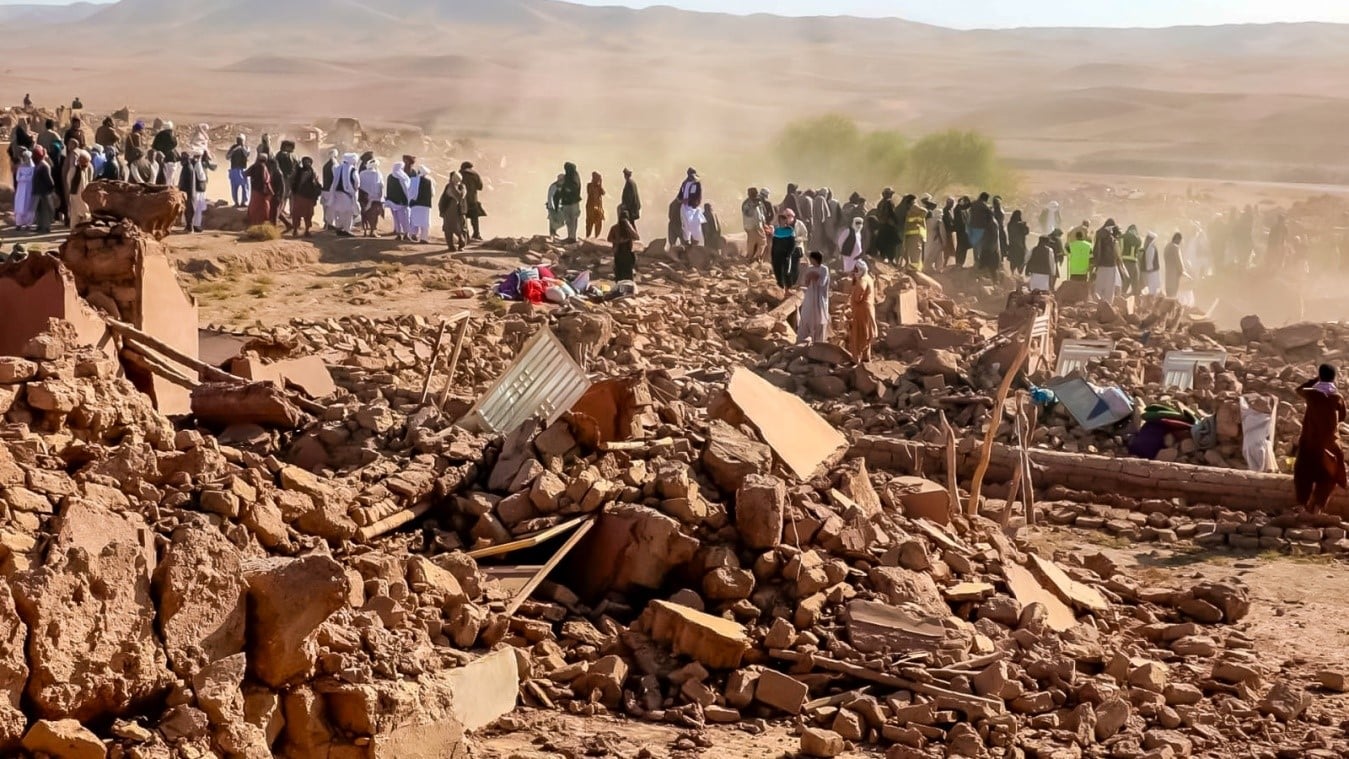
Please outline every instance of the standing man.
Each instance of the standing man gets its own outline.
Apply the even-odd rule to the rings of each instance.
[[[742,204],[742,224],[747,236],[746,251],[749,260],[756,260],[763,256],[767,249],[767,233],[765,229],[766,220],[758,189],[750,186],[747,191],[747,198]]]
[[[323,210],[323,229],[327,231],[333,229],[332,218],[332,213],[330,209],[331,201],[331,194],[329,189],[332,185],[334,172],[337,167],[339,155],[337,149],[329,149],[327,159],[321,168],[322,172],[322,185],[324,189],[320,200]]]
[[[351,237],[353,225],[358,208],[357,197],[359,183],[356,168],[358,156],[354,153],[348,153],[343,156],[342,162],[334,171],[333,183],[330,188],[331,198],[331,209],[334,215],[334,223],[337,235],[341,237]]]
[[[251,226],[259,225],[267,222],[270,218],[271,212],[272,184],[266,156],[259,153],[255,158],[253,165],[246,171],[250,186],[250,197],[247,215],[247,223]]]
[[[245,143],[245,135],[238,135],[234,145],[227,151],[226,158],[229,163],[229,177],[231,189],[231,197],[235,208],[247,207],[249,201],[248,186],[246,175],[250,156],[250,152]]]
[[[283,140],[280,145],[280,150],[275,156],[283,179],[282,188],[282,194],[279,198],[280,214],[290,213],[293,217],[293,212],[290,207],[290,203],[293,193],[293,179],[299,167],[299,163],[294,154],[295,142],[288,140]]]
[[[590,238],[597,238],[604,232],[603,227],[605,218],[604,199],[606,192],[603,186],[602,176],[597,172],[592,172],[592,178],[586,188],[586,218],[585,237]]]
[[[433,179],[427,167],[423,165],[417,168],[417,175],[413,178],[411,195],[410,214],[411,235],[414,242],[429,243],[429,232],[431,220],[431,210],[435,201]]]
[[[172,121],[165,121],[161,130],[155,134],[150,147],[161,154],[163,163],[161,168],[165,176],[165,185],[174,186],[176,174],[176,158],[179,154],[178,149],[178,142],[174,130],[174,125]]]
[[[395,163],[386,183],[384,204],[391,212],[396,240],[403,241],[408,240],[411,179],[408,175],[404,163]]]
[[[117,146],[121,144],[122,140],[121,136],[117,130],[111,117],[105,117],[95,133],[95,143],[104,146]]]
[[[1120,243],[1121,233],[1113,219],[1109,219],[1098,231],[1092,254],[1092,264],[1095,274],[1095,296],[1103,302],[1112,303],[1117,292],[1120,279]]]
[[[185,232],[199,234],[202,230],[202,216],[207,204],[207,169],[215,168],[203,154],[197,153],[189,155],[185,153],[181,156],[178,189],[184,193],[187,203],[184,215]]]
[[[472,225],[472,241],[482,241],[479,223],[479,219],[487,214],[479,201],[479,194],[484,188],[483,181],[470,162],[462,162],[460,172],[465,190],[465,198],[466,214]]]
[[[545,207],[547,214],[549,234],[550,239],[557,237],[558,230],[564,226],[564,222],[560,198],[563,184],[565,180],[565,174],[559,174],[547,189],[546,194]]]
[[[900,226],[903,220],[899,216],[894,200],[895,191],[888,187],[882,190],[882,198],[877,205],[876,212],[877,231],[874,242],[875,251],[881,259],[890,263],[894,263],[897,257],[899,247],[901,243]]]
[[[678,197],[681,203],[680,213],[682,238],[686,245],[704,245],[704,236],[702,226],[704,221],[703,202],[703,187],[695,168],[688,168],[687,176],[681,186]]]
[[[558,196],[558,200],[561,210],[562,218],[567,230],[567,237],[564,242],[570,244],[576,243],[580,218],[583,189],[582,181],[578,169],[574,163],[568,162],[564,164],[564,176]]]
[[[1345,458],[1339,443],[1339,426],[1349,416],[1344,399],[1338,392],[1335,382],[1337,373],[1334,367],[1324,364],[1319,367],[1318,377],[1303,384],[1297,391],[1307,404],[1298,445],[1294,468],[1295,493],[1298,506],[1315,515],[1323,511],[1336,487],[1347,488]]]
[[[635,229],[637,222],[640,218],[642,203],[637,185],[633,179],[631,169],[625,167],[623,171],[624,183],[621,195],[620,207],[627,210],[629,221]]]
[[[303,223],[305,237],[311,236],[315,207],[323,191],[311,157],[305,156],[300,162],[289,184],[291,195],[291,231],[296,238],[300,236],[300,228]]]
[[[1122,290],[1124,297],[1141,295],[1142,284],[1140,276],[1139,259],[1143,250],[1143,241],[1139,234],[1136,225],[1130,225],[1124,234],[1120,254],[1122,265],[1122,273],[1124,280]]]

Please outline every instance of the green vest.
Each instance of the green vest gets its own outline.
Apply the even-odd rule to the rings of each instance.
[[[1084,241],[1074,241],[1068,244],[1068,261],[1069,277],[1089,275],[1093,249],[1091,243]]]

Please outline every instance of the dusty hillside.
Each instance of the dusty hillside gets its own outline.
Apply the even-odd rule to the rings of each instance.
[[[801,19],[583,7],[553,0],[515,0],[487,3],[464,0],[296,0],[280,4],[256,0],[124,0],[85,19],[30,27],[31,33],[0,41],[14,85],[43,101],[59,102],[79,93],[90,108],[110,110],[131,102],[143,110],[210,117],[308,119],[346,115],[416,125],[461,135],[547,141],[554,148],[623,144],[675,155],[699,147],[736,148],[798,116],[841,110],[866,123],[916,133],[951,126],[981,129],[1000,138],[1012,156],[1027,165],[1082,171],[1336,181],[1349,174],[1349,164],[1336,148],[1338,127],[1349,115],[1349,88],[1342,51],[1349,27],[1313,24],[1134,30],[1029,30],[960,32],[897,20]],[[146,61],[155,61],[151,88]]]

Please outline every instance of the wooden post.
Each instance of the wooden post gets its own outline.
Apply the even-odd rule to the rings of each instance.
[[[419,402],[419,405],[424,405],[428,397],[430,384],[439,360],[442,349],[444,335],[448,325],[448,321],[442,320],[439,327],[433,346],[433,351],[428,364],[424,379]]]
[[[1029,443],[1034,430],[1038,423],[1039,409],[1027,395],[1025,401],[1030,407],[1029,421],[1025,421],[1025,415],[1022,409],[1017,410],[1019,415],[1025,423],[1023,427],[1023,436],[1020,441],[1020,465],[1024,471],[1023,478],[1023,491],[1026,516],[1028,525],[1035,525],[1037,521],[1033,477],[1033,471],[1028,450]]]
[[[955,522],[954,518],[962,513],[959,495],[957,464],[956,436],[943,410],[939,412],[939,417],[945,438],[945,442],[947,486],[950,497],[949,506],[952,522]]]
[[[1004,371],[1004,375],[995,399],[993,413],[982,447],[979,460],[972,480],[970,500],[966,505],[966,513],[969,517],[977,514],[981,498],[983,481],[989,466],[992,450],[1004,411],[1004,406],[1014,380],[1028,356],[1030,345],[1030,332],[1035,325],[1032,319],[1023,337],[1016,358]]]
[[[456,333],[454,345],[447,370],[445,385],[438,400],[437,409],[443,411],[451,390],[470,320],[465,312],[464,317],[460,322]]]
[[[104,320],[112,330],[122,336],[124,340],[138,343],[186,367],[196,371],[210,380],[234,384],[250,384],[250,380],[237,376],[185,354],[169,345],[137,329],[129,324],[104,316]],[[287,392],[288,398],[302,409],[312,414],[320,415],[326,411],[326,407],[298,394]]]

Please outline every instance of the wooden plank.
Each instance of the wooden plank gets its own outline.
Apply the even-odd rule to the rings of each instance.
[[[535,534],[509,542],[467,552],[468,556],[477,559],[507,554],[519,550],[535,547],[574,529],[587,519],[587,516],[581,516]]]
[[[1008,562],[1003,567],[1008,586],[1023,608],[1037,602],[1043,604],[1048,612],[1047,625],[1056,632],[1064,632],[1077,625],[1077,618],[1072,609],[1054,593],[1046,589],[1029,570],[1017,564]]]
[[[1005,409],[1005,404],[1013,382],[1027,358],[1031,340],[1027,337],[1021,341],[1017,356],[1010,365],[1006,368],[995,399],[994,408],[982,446],[979,461],[972,479],[970,499],[966,505],[966,515],[975,516],[979,511],[983,481],[988,469],[994,443]]]
[[[931,697],[937,702],[938,708],[959,710],[972,718],[983,718],[997,716],[1005,713],[1005,704],[1002,700],[961,693],[887,673],[817,655],[807,654],[785,650],[775,649],[770,651],[771,657],[790,662],[808,664],[813,667],[900,690],[907,690]]]
[[[576,546],[589,532],[594,527],[596,520],[595,515],[590,515],[573,533],[568,539],[525,585],[514,597],[504,612],[508,616],[513,615],[543,581],[547,576]]]
[[[463,345],[470,322],[468,312],[461,312],[456,318],[459,322],[454,345],[447,369],[445,385],[437,403],[437,409],[443,411],[453,385],[455,375],[462,350]]]
[[[1094,613],[1100,614],[1106,612],[1110,606],[1102,594],[1094,588],[1074,580],[1060,567],[1051,561],[1030,553],[1029,557],[1032,570],[1048,584],[1049,588],[1065,602]]]
[[[433,346],[433,350],[424,377],[420,398],[419,405],[424,405],[429,395],[430,384],[435,372],[443,347],[444,335],[449,325],[448,320],[442,320],[439,327]]]
[[[504,566],[487,566],[481,567],[482,573],[495,582],[513,597],[519,592],[540,569],[542,565],[506,565]]]

